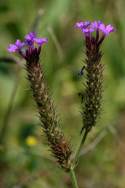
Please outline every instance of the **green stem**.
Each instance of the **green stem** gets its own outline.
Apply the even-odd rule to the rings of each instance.
[[[73,188],[79,188],[77,181],[77,180],[74,169],[71,167],[70,169],[70,173],[72,182]]]
[[[85,141],[89,131],[87,129],[81,139],[80,143],[76,151],[75,158],[75,163],[77,163],[79,158],[79,155],[84,143],[85,143]]]

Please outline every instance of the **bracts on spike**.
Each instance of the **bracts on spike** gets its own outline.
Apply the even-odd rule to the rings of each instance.
[[[35,101],[36,101],[39,112],[42,125],[44,131],[48,141],[48,145],[49,145],[54,156],[57,160],[57,161],[63,169],[64,168],[67,172],[70,168],[70,159],[71,151],[69,143],[66,141],[62,132],[59,128],[59,123],[58,123],[56,115],[53,104],[48,93],[48,90],[46,86],[43,73],[40,66],[39,62],[32,62],[32,61],[26,63],[26,68],[28,75],[28,79],[30,82],[31,87]]]
[[[98,52],[97,50],[97,54],[96,53],[95,57],[87,57],[86,62],[86,83],[85,88],[86,86],[84,97],[84,101],[82,101],[83,115],[83,126],[81,132],[82,133],[84,129],[87,137],[87,134],[96,123],[96,121],[100,112],[102,95],[102,91],[103,73],[103,66],[100,62],[101,56],[101,52]]]
[[[88,21],[83,22],[81,21],[82,22],[78,22],[75,24],[75,28],[79,29],[82,31],[85,43],[85,47],[86,51],[85,54],[86,56],[84,68],[84,72],[86,73],[85,88],[85,92],[83,89],[82,93],[84,93],[84,97],[83,95],[81,102],[82,108],[82,113],[83,125],[81,130],[82,138],[75,157],[76,161],[77,162],[81,149],[86,139],[88,134],[92,128],[96,123],[98,117],[99,117],[101,105],[102,95],[103,75],[103,64],[101,64],[102,53],[101,52],[101,45],[106,36],[108,36],[110,33],[115,31],[114,27],[111,25],[106,25],[102,22],[100,21],[96,21],[92,22]]]

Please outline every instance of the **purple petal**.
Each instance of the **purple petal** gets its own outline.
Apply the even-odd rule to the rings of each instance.
[[[110,32],[114,32],[115,30],[113,26],[111,25],[107,25],[106,28],[107,33],[109,34]]]
[[[75,25],[75,28],[82,29],[88,27],[90,25],[90,21],[84,21],[86,22],[79,21],[81,22],[77,22]]]
[[[93,28],[89,27],[91,28],[86,28],[84,29],[83,27],[82,32],[85,33],[90,33],[95,31],[94,28]]]
[[[28,33],[25,37],[25,44],[29,46],[33,46],[34,40],[36,37],[36,33],[35,32],[32,32]]]
[[[8,48],[8,51],[11,53],[19,51],[18,50],[17,46],[14,44],[10,44]]]
[[[91,33],[95,31],[95,25],[94,27],[95,22],[93,25],[90,21],[87,21],[83,22],[77,22],[75,25],[76,28],[81,29],[81,30],[85,35],[85,36],[90,34]]]
[[[25,37],[26,40],[31,40],[32,41],[35,37],[36,39],[36,33],[35,32],[32,32],[28,33]]]
[[[17,49],[21,49],[25,44],[26,43],[19,41],[21,40],[16,40],[15,45],[19,48]]]
[[[80,28],[80,29],[84,26],[83,22],[78,22],[75,24],[75,28]]]
[[[95,21],[91,23],[91,27],[92,27],[97,30],[98,28],[99,30],[99,28],[102,23],[100,20],[99,21]]]
[[[34,41],[35,42],[40,46],[43,44],[48,42],[48,39],[46,38],[35,38]]]
[[[8,51],[11,52],[16,52],[20,50],[21,50],[21,49],[24,45],[24,43],[19,40],[15,40],[17,41],[13,44],[10,44],[8,48]]]
[[[102,24],[104,23],[100,24],[99,29],[104,33],[106,33],[106,28],[104,24]]]
[[[105,26],[104,24],[100,24],[99,29],[106,35],[110,35],[108,34],[115,31],[115,30],[113,26],[109,24],[110,25]]]

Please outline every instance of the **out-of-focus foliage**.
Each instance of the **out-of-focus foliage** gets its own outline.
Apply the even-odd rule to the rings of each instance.
[[[101,142],[95,148],[92,152],[88,152],[80,158],[80,162],[76,170],[80,187],[91,188],[123,188],[125,184],[125,161],[124,157],[125,147],[125,130],[125,64],[125,13],[124,9],[125,5],[125,0],[73,0],[17,0],[0,0],[0,58],[8,56],[16,59],[20,61],[18,57],[8,54],[7,49],[8,44],[13,42],[18,38],[23,38],[24,35],[31,30],[35,19],[40,10],[42,13],[37,30],[38,35],[44,37],[48,37],[49,41],[47,45],[42,49],[41,62],[44,67],[45,75],[52,95],[57,108],[57,112],[60,116],[62,127],[66,135],[71,141],[74,151],[79,141],[79,132],[81,128],[80,103],[78,95],[80,89],[83,85],[81,79],[78,75],[79,70],[85,57],[83,51],[83,42],[81,33],[74,29],[74,22],[81,20],[101,20],[108,24],[111,23],[116,28],[116,32],[108,37],[104,42],[102,51],[104,55],[102,60],[105,65],[104,77],[104,95],[102,103],[103,108],[101,116],[96,127],[91,133],[86,143],[85,148],[93,141],[102,130],[106,133]],[[15,94],[13,102],[12,109],[8,122],[8,126],[6,130],[5,141],[6,148],[5,153],[2,152],[3,148],[1,144],[0,149],[2,153],[0,157],[1,161],[0,168],[0,187],[9,188],[19,187],[24,188],[66,188],[71,187],[70,179],[67,174],[63,173],[58,167],[51,155],[46,144],[37,115],[36,107],[32,98],[25,71],[23,68],[24,64],[21,60],[20,64],[8,63],[3,60],[0,63],[0,128],[2,129],[10,102]],[[13,93],[14,88],[16,93]]]

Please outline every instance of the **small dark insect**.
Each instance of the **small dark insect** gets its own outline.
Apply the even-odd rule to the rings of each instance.
[[[84,71],[85,67],[84,65],[81,70],[80,70],[78,74],[79,76],[83,76],[84,75]]]

